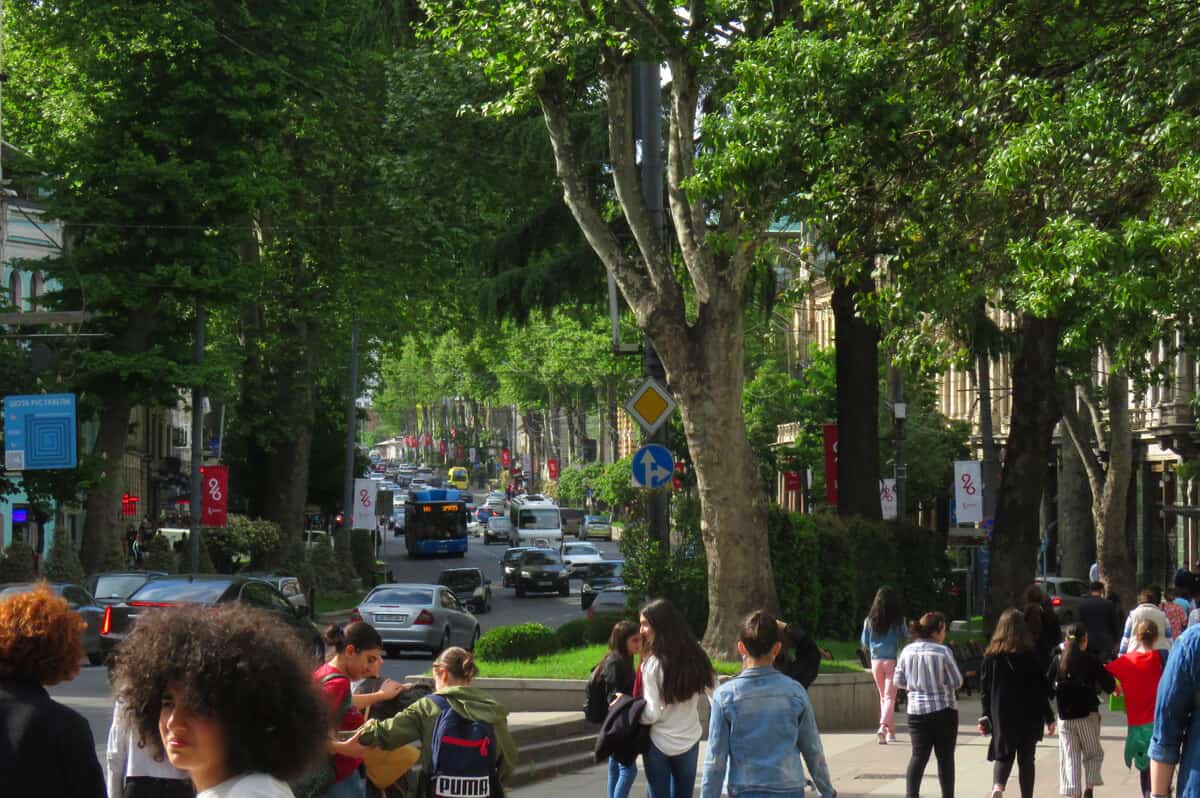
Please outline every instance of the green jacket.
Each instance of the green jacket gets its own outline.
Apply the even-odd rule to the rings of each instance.
[[[430,773],[434,727],[441,711],[431,699],[426,696],[393,717],[382,720],[370,720],[363,725],[359,740],[364,745],[391,750],[417,741],[421,742],[421,763],[425,773]],[[484,691],[472,687],[452,686],[438,691],[461,716],[469,720],[482,720],[493,724],[499,755],[497,765],[499,777],[503,782],[513,772],[517,763],[517,749],[507,727],[507,710]]]

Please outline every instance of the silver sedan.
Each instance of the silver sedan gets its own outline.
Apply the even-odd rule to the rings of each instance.
[[[460,646],[472,651],[480,635],[480,626],[474,616],[458,601],[453,592],[443,586],[424,584],[385,584],[376,587],[362,600],[351,616],[352,620],[361,620],[372,625],[382,637],[386,653],[394,657],[402,648],[423,648],[437,654],[451,646]]]

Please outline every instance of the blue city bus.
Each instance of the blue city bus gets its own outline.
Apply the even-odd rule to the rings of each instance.
[[[467,507],[469,496],[467,492],[454,489],[431,489],[410,493],[406,501],[405,518],[405,539],[408,556],[451,554],[460,557],[464,556],[468,548]]]

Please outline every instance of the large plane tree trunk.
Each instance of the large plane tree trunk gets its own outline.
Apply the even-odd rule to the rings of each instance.
[[[1012,371],[1012,408],[992,539],[990,545],[988,599],[986,626],[991,630],[1003,609],[1019,604],[1022,593],[1035,576],[1040,533],[1041,500],[1051,449],[1052,432],[1059,419],[1055,377],[1058,346],[1058,325],[1056,320],[1039,318],[1027,314],[1021,317],[1019,350]]]
[[[103,408],[100,417],[95,451],[104,461],[102,479],[88,491],[85,506],[86,511],[81,544],[80,558],[86,573],[93,573],[124,565],[119,554],[122,550],[120,539],[120,518],[122,491],[121,474],[129,429],[132,400],[128,391],[119,389],[102,398]]]
[[[874,282],[865,271],[853,280],[835,279],[832,298],[835,323],[835,356],[838,433],[838,514],[880,519],[882,511],[879,493],[880,464],[879,445],[879,362],[878,353],[879,329],[865,320],[857,310],[858,296],[874,292]]]

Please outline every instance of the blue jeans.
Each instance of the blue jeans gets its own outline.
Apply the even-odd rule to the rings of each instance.
[[[636,779],[638,771],[636,760],[629,766],[622,765],[615,757],[610,757],[608,764],[607,798],[628,798],[633,784]]]
[[[325,794],[325,798],[365,798],[365,785],[363,780],[356,771],[345,778],[335,783]]]
[[[648,798],[690,798],[694,794],[698,760],[698,742],[680,755],[670,756],[662,753],[652,742],[643,757],[644,770],[648,784]]]

